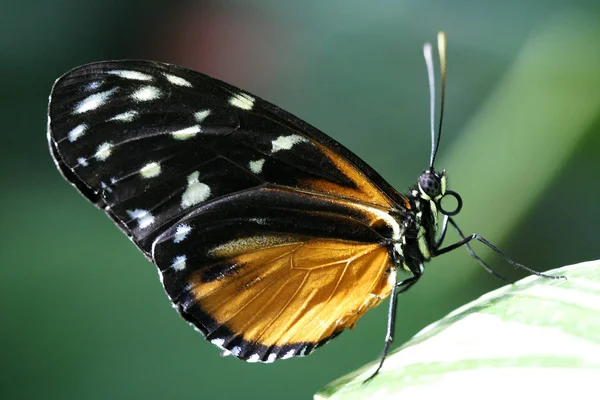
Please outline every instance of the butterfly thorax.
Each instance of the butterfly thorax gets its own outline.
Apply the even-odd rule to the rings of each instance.
[[[402,241],[395,246],[396,254],[403,268],[416,274],[422,273],[423,263],[430,260],[436,246],[436,240],[438,228],[438,222],[439,202],[446,192],[446,175],[444,170],[438,174],[431,168],[421,174],[416,185],[407,196],[411,206],[411,213],[406,225]]]

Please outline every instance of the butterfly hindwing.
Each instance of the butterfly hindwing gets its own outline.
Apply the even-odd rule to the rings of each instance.
[[[300,199],[295,193],[276,189],[263,189],[242,194],[239,198],[209,203],[188,216],[157,239],[154,250],[155,260],[161,272],[167,293],[184,317],[195,325],[214,343],[242,358],[258,361],[270,361],[288,356],[308,354],[312,348],[351,326],[367,310],[389,295],[393,281],[392,267],[386,246],[381,245],[381,235],[369,227],[367,219],[342,214],[343,206],[323,197]],[[302,205],[305,209],[294,208]]]
[[[196,72],[166,64],[142,61],[117,61],[92,64],[75,69],[59,79],[54,86],[49,107],[49,143],[55,162],[65,177],[89,199],[106,212],[160,270],[167,293],[182,315],[216,344],[247,360],[266,361],[304,354],[348,327],[364,312],[389,294],[392,265],[388,255],[389,238],[400,238],[402,213],[411,205],[360,159],[323,133],[273,105],[225,83]]]

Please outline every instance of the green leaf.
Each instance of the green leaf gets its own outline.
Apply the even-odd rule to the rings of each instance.
[[[381,372],[367,384],[363,383],[376,367],[378,360],[329,384],[315,395],[315,399],[427,399],[459,396],[462,398],[525,398],[528,393],[545,400],[572,396],[577,392],[577,398],[597,398],[600,375],[600,261],[593,261],[552,270],[548,274],[556,276],[564,275],[568,279],[553,279],[531,276],[493,291],[458,309],[427,327],[387,358]]]

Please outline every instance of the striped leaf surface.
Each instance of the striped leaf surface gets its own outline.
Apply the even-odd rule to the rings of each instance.
[[[387,359],[379,375],[367,384],[362,383],[376,366],[374,362],[329,384],[315,395],[315,399],[421,399],[454,397],[469,398],[524,398],[563,399],[575,396],[579,399],[597,399],[600,376],[600,260],[563,267],[549,272],[553,275],[565,275],[568,280],[552,280],[531,276],[491,292],[460,308],[424,329]]]

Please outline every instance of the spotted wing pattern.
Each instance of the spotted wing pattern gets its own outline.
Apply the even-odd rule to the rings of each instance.
[[[355,323],[360,315],[389,294],[391,267],[387,248],[392,238],[399,238],[403,213],[410,207],[407,201],[356,156],[329,137],[281,109],[225,83],[196,72],[166,64],[143,61],[119,61],[90,64],[67,73],[54,84],[49,107],[48,135],[51,152],[60,171],[84,196],[103,209],[161,271],[165,290],[182,315],[216,344],[244,360],[266,361],[304,354]]]

